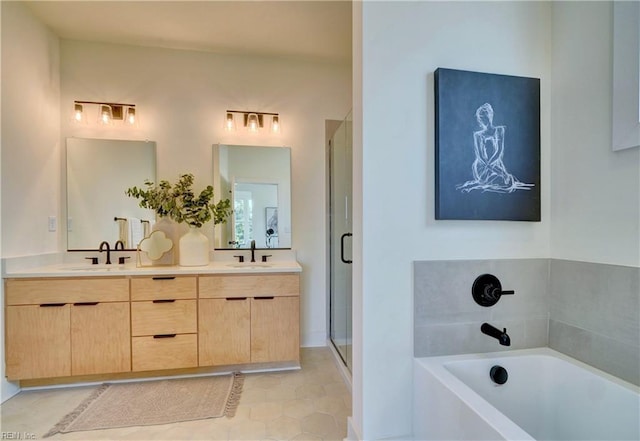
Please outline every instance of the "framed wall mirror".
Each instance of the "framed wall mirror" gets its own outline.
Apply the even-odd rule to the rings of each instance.
[[[214,233],[214,249],[245,249],[251,247],[251,241],[255,240],[256,248],[291,248],[291,153],[289,147],[274,147],[215,144],[213,148],[213,160],[215,200],[229,198],[232,202],[233,213],[229,221],[216,227]]]
[[[107,241],[113,247],[117,240],[124,239],[125,249],[134,250],[139,240],[155,221],[155,211],[140,208],[137,199],[128,197],[125,192],[129,187],[142,185],[146,179],[156,181],[156,143],[149,141],[66,138],[67,228],[67,251],[97,250],[101,241]]]

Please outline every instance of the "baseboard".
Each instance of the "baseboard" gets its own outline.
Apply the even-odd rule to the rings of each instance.
[[[301,347],[323,347],[327,345],[326,343],[327,337],[326,332],[322,331],[316,331],[314,332],[310,332],[304,333],[301,337]]]

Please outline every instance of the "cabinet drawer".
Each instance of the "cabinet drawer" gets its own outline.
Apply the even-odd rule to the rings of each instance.
[[[197,297],[196,284],[196,277],[155,276],[146,278],[133,278],[131,281],[131,301],[142,300],[184,299],[194,299]]]
[[[199,277],[199,298],[206,298],[254,297],[259,296],[299,296],[299,274],[271,274],[267,275],[263,274],[258,275],[240,274],[236,275],[227,275],[203,276]]]
[[[158,300],[154,301],[132,302],[131,304],[132,336],[146,336],[158,334],[176,334],[195,333],[197,330],[197,307],[196,300]]]
[[[30,279],[26,280],[10,279],[6,281],[6,297],[7,305],[15,305],[63,303],[129,301],[129,281],[124,278],[77,278],[73,279],[40,279],[36,280]]]
[[[179,334],[171,337],[165,336],[160,336],[132,337],[132,371],[158,370],[196,367],[198,363],[197,356],[197,334]]]

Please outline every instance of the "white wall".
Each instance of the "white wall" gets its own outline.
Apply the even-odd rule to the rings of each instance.
[[[636,148],[613,152],[611,139],[612,57],[612,4],[604,2],[558,2],[553,5],[553,20],[552,145],[552,208],[551,257],[601,263],[640,266],[640,149]]]
[[[195,175],[195,189],[213,183],[212,144],[291,146],[292,156],[292,245],[303,268],[301,316],[303,345],[324,345],[326,337],[325,274],[324,151],[325,119],[342,119],[351,107],[351,67],[280,59],[224,55],[201,52],[103,44],[62,40],[61,45],[61,87],[62,139],[70,136],[121,139],[150,139],[157,143],[158,179],[176,180],[179,174],[190,172]],[[94,124],[81,128],[73,125],[67,115],[71,114],[73,100],[121,102],[136,104],[140,121],[138,129],[111,128],[99,130]],[[280,112],[283,134],[276,136],[265,133],[252,135],[240,130],[232,134],[222,130],[226,109]]]
[[[363,338],[359,343],[361,354],[354,354],[354,404],[362,408],[354,410],[354,423],[364,439],[408,436],[411,432],[413,307],[412,264],[413,260],[524,258],[548,256],[550,232],[549,207],[551,4],[544,2],[363,2],[362,10],[362,41],[362,122],[357,117],[358,102],[354,102],[354,134],[361,130],[362,142],[354,141],[354,159],[362,155],[362,181],[358,182],[358,173],[354,172],[354,193],[362,187],[362,247],[361,251],[362,267],[362,288],[354,283],[354,309],[362,303],[362,313],[354,318],[354,339]],[[434,221],[434,126],[433,71],[443,67],[541,78],[541,112],[542,222],[484,222]],[[354,200],[354,221],[358,214]],[[360,269],[354,266],[354,277]]]
[[[59,111],[60,81],[59,40],[38,21],[31,14],[21,2],[2,2],[2,109],[2,199],[4,216],[2,225],[3,241],[2,257],[22,256],[57,251],[59,246],[58,234],[48,232],[48,216],[60,216],[60,182],[61,168]]]
[[[18,2],[1,2],[2,68],[1,101],[2,105],[1,120],[1,203],[0,256],[6,257],[45,253],[57,250],[59,242],[57,234],[48,232],[47,218],[51,215],[59,217],[60,209],[59,83],[59,40],[32,17],[25,7]],[[4,300],[2,299],[0,326],[1,354],[0,397],[2,401],[17,392],[17,387],[4,379]],[[4,294],[1,284],[0,294]]]

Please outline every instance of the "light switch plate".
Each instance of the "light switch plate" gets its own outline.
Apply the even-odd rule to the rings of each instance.
[[[51,232],[55,232],[57,228],[57,221],[56,216],[49,216],[48,219],[48,231]]]

